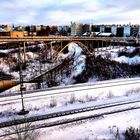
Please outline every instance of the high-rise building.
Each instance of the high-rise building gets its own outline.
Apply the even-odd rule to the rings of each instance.
[[[117,33],[117,26],[116,25],[112,25],[111,28],[111,32],[115,37]]]
[[[139,26],[135,25],[131,26],[131,31],[130,35],[134,37],[137,37],[138,35],[139,30]]]
[[[83,27],[83,34],[87,32],[90,32],[90,25],[88,24],[84,24]]]
[[[124,37],[124,27],[122,26],[118,26],[117,29],[116,37]]]
[[[124,28],[124,37],[129,37],[130,36],[131,28],[129,25],[125,25]]]
[[[102,25],[98,28],[100,28],[99,32],[105,32],[105,27],[106,26]]]
[[[74,36],[81,36],[83,33],[83,24],[72,22],[71,23],[71,35]]]

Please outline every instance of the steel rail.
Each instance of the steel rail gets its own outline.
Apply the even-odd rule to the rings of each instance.
[[[9,127],[11,126],[20,124],[25,123],[31,122],[40,121],[53,118],[64,116],[66,116],[79,113],[92,111],[94,110],[98,110],[106,108],[114,107],[124,105],[131,104],[135,102],[136,101],[131,101],[133,102],[127,102],[109,105],[100,106],[96,106],[88,108],[84,108],[73,110],[62,112],[55,113],[41,116],[32,117],[24,119],[17,120],[6,122],[0,123],[0,128]],[[94,119],[105,116],[114,114],[128,111],[133,110],[140,109],[140,106],[136,106],[127,108],[119,109],[115,109],[112,111],[107,111],[99,113],[93,115],[78,117],[70,119],[61,120],[53,122],[40,124],[34,127],[30,128],[27,130],[21,131],[19,130],[20,133],[27,131],[29,131],[42,128],[51,127],[55,126],[62,125],[79,121],[90,119]],[[4,136],[15,134],[15,132],[11,132],[11,133],[0,135],[0,137],[6,137]]]
[[[64,87],[57,88],[53,88],[49,90],[40,90],[39,92],[35,92],[29,93],[29,92],[25,94],[24,95],[24,100],[31,100],[40,98],[44,98],[48,96],[60,95],[64,94],[68,94],[72,92],[85,91],[91,90],[94,89],[100,89],[104,88],[120,86],[127,85],[131,85],[140,84],[140,80],[136,79],[135,80],[123,81],[119,81],[115,82],[117,81],[107,83],[93,84],[79,84],[74,86],[70,86],[67,88],[68,87],[62,88]],[[9,97],[13,97],[11,96],[4,97],[4,96],[0,98],[0,105],[13,103],[15,102],[17,102],[15,103],[20,102],[21,97],[20,99],[20,94],[16,95],[15,96],[14,94],[13,99]],[[42,91],[44,92],[42,93],[40,94],[42,95],[34,95],[41,92]],[[54,91],[51,93],[49,93],[49,91]],[[60,91],[63,90],[65,91]],[[66,88],[66,92],[65,90]],[[18,95],[19,97],[17,97]],[[9,99],[6,99],[7,98]]]
[[[89,83],[76,84],[72,85],[60,86],[48,88],[42,89],[40,89],[25,91],[24,95],[25,94],[29,94],[41,92],[57,90],[64,89],[69,89],[78,87],[89,86],[89,87],[92,86],[101,85],[108,84],[119,83],[127,81],[128,82],[140,82],[140,78],[129,78],[127,79],[120,79],[110,80],[112,81],[108,80],[104,81],[100,81]],[[20,92],[11,92],[11,94],[4,94],[6,95],[0,94],[0,98],[7,97],[17,96],[20,95]],[[48,95],[50,95],[49,93]]]
[[[87,112],[97,110],[108,108],[121,106],[123,105],[127,105],[132,104],[130,105],[140,102],[140,99],[137,100],[127,101],[118,102],[110,103],[103,104],[87,107],[76,109],[69,110],[65,111],[61,111],[53,113],[41,115],[30,117],[29,117],[25,119],[20,119],[9,121],[4,122],[0,123],[0,128],[8,127],[13,125],[17,125],[19,124],[31,122],[40,121],[44,120],[49,119],[65,116],[79,113]],[[138,108],[140,108],[139,106]]]

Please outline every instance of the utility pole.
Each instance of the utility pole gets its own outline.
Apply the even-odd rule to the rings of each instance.
[[[24,64],[26,67],[26,48],[25,41],[23,45],[24,49]]]
[[[24,115],[30,112],[26,110],[25,109],[24,105],[23,92],[24,88],[23,83],[23,77],[22,70],[23,62],[21,54],[21,52],[22,54],[21,49],[19,44],[19,52],[18,56],[20,71],[19,69],[19,74],[20,86],[20,90],[21,98],[22,108],[20,112],[18,112],[18,115]]]

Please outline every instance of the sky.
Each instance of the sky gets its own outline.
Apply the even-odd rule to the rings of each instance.
[[[28,25],[34,24],[37,25],[70,25],[70,22],[84,23],[101,24],[130,24],[128,23],[135,24],[140,24],[140,16],[139,18],[140,10],[140,4],[139,0],[0,0],[0,24],[7,24]]]

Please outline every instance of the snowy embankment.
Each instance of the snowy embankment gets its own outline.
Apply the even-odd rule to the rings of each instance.
[[[63,59],[64,59],[68,57],[69,55],[73,55],[74,53],[74,59],[73,57],[74,60],[74,64],[73,62],[74,68],[75,66],[73,73],[72,71],[73,76],[75,76],[81,73],[83,70],[85,66],[85,57],[87,56],[83,55],[82,54],[82,50],[80,46],[79,46],[75,43],[70,43],[68,46],[68,53],[67,54],[63,54],[63,53],[59,56]]]
[[[64,110],[86,106],[101,104],[109,102],[120,101],[127,99],[136,99],[140,98],[139,94],[140,92],[140,83],[139,83],[131,85],[125,85],[117,87],[115,87],[109,88],[109,87],[98,89],[78,91],[72,92],[68,94],[64,95],[65,94],[61,95],[56,96],[56,95],[40,99],[32,100],[25,100],[25,105],[26,109],[30,111],[28,115],[26,116],[40,115],[46,113],[50,113],[62,110]],[[98,140],[107,139],[105,140],[112,139],[110,140],[115,139],[115,135],[117,130],[122,134],[126,129],[127,127],[131,126],[138,127],[139,125],[140,119],[140,115],[139,110],[134,110],[136,111],[130,111],[112,115],[108,116],[104,116],[104,118],[102,118],[95,120],[89,120],[77,123],[60,126],[55,127],[51,128],[45,128],[40,130],[41,132],[41,136],[40,134],[39,140],[47,140],[45,139],[54,140],[58,140],[62,139],[71,140],[71,139],[76,140],[86,139],[91,140],[97,139]],[[13,117],[17,117],[16,112],[17,112],[21,109],[20,102],[14,102],[16,103],[2,105],[1,109],[2,113],[0,114],[1,120],[1,121],[8,120],[12,119]],[[81,64],[81,67],[77,67],[72,75],[70,80],[66,80],[66,83],[73,83],[72,78],[78,71],[78,75],[82,71],[85,65],[84,57],[83,55],[81,59],[78,52],[76,53],[75,56],[77,63],[75,66],[78,66],[78,62]],[[109,58],[113,59],[118,57],[116,54],[120,48],[115,49],[111,51],[111,57]],[[70,51],[76,51],[73,47],[71,48],[70,46]],[[104,52],[101,52],[102,56],[103,56]],[[109,52],[105,51],[105,54]],[[122,135],[121,136],[122,140],[123,140]],[[76,57],[76,55],[77,54],[78,57]],[[140,62],[139,59],[138,62]],[[63,78],[66,79],[66,77]]]
[[[64,54],[63,53],[59,54],[58,59],[59,60],[52,64],[48,63],[42,64],[40,67],[40,62],[36,60],[33,60],[39,57],[38,54],[31,52],[27,52],[27,60],[30,61],[31,61],[28,65],[27,69],[23,71],[24,80],[28,80],[35,76],[40,75],[40,70],[42,74],[45,71],[50,69],[54,66],[60,63],[59,61],[66,59],[68,57],[73,55],[74,53],[74,60],[72,68],[73,67],[71,74],[68,77],[66,74],[58,75],[56,81],[62,85],[69,85],[74,83],[73,77],[75,77],[82,72],[85,68],[85,62],[86,56],[82,54],[82,49],[78,45],[74,43],[70,43],[68,46],[68,53]],[[4,63],[1,63],[1,67],[3,71],[7,73],[9,73],[9,66]],[[19,85],[15,87],[14,87],[7,91],[3,92],[4,95],[4,93],[18,92],[20,88],[19,89]],[[34,84],[29,84],[25,83],[26,90],[32,90],[36,88],[36,85]],[[16,80],[17,78],[17,81],[19,77],[19,73],[17,72],[11,72],[12,76],[13,74]],[[46,88],[48,87],[46,82],[44,82],[42,86],[42,88]],[[2,66],[6,66],[4,67],[2,68]],[[16,55],[15,53],[14,55]]]
[[[129,77],[136,77],[138,74],[134,72],[135,71],[129,69],[129,66],[124,66],[120,64],[124,63],[125,63],[129,65],[136,65],[140,64],[140,55],[137,55],[133,57],[120,56],[119,58],[118,53],[124,51],[128,53],[132,53],[136,49],[133,47],[125,47],[110,46],[107,48],[99,48],[97,49],[101,51],[95,53],[96,58],[97,57],[100,55],[103,59],[105,58],[107,60],[100,60],[99,58],[97,61],[95,57],[95,59],[91,60],[91,64],[89,65],[93,66],[95,70],[89,69],[89,71],[86,67],[87,65],[89,66],[86,61],[87,60],[86,56],[82,54],[82,50],[81,47],[74,43],[70,43],[68,47],[68,52],[67,54],[63,54],[63,52],[59,55],[58,60],[61,60],[66,58],[74,54],[74,59],[73,68],[70,74],[71,75],[66,75],[65,73],[61,75],[57,75],[56,82],[59,85],[70,85],[75,83],[86,82],[101,80],[105,80],[124,77],[126,78]],[[24,79],[28,80],[29,79],[40,74],[40,72],[44,72],[54,66],[56,64],[51,64],[45,63],[40,66],[40,62],[36,60],[33,60],[39,57],[39,54],[31,52],[27,52],[27,58],[30,62],[26,70],[23,70]],[[1,69],[7,73],[9,73],[9,65],[3,61],[0,65]],[[36,89],[36,85],[34,84],[24,84],[27,90],[31,90]],[[10,72],[10,74],[14,75],[15,79],[18,79],[20,73],[16,72]],[[10,92],[19,91],[19,86],[18,86],[7,91]],[[43,82],[41,88],[46,88],[48,87],[47,82]],[[118,62],[120,63],[116,64],[111,62],[112,60]],[[17,57],[14,53],[13,57]],[[108,60],[107,62],[105,61]]]
[[[140,94],[139,96],[140,90],[140,84],[138,81],[133,84],[128,85],[128,83],[131,83],[128,78],[128,82],[126,79],[126,86],[124,83],[122,86],[112,86],[114,85],[118,83],[124,82],[124,80],[119,80],[106,82],[102,82],[96,85],[94,89],[90,89],[91,87],[87,88],[83,90],[83,86],[75,87],[75,93],[74,91],[67,93],[65,92],[70,90],[72,89],[66,89],[61,88],[57,90],[47,91],[46,92],[48,94],[52,92],[59,92],[57,93],[63,92],[62,94],[56,95],[52,95],[44,97],[44,96],[38,98],[34,100],[29,99],[24,101],[25,105],[25,108],[30,111],[27,117],[37,115],[47,114],[64,110],[90,106],[94,106],[104,104],[116,102],[119,102],[127,100],[140,99]],[[111,128],[116,129],[114,126],[118,127],[121,134],[125,129],[131,125],[137,126],[139,125],[138,121],[140,117],[139,113],[139,109],[134,111],[130,111],[122,113],[106,116],[103,118],[98,119],[94,120],[87,120],[80,123],[77,123],[59,126],[52,128],[48,128],[42,129],[40,130],[41,134],[40,139],[45,140],[47,136],[49,140],[59,139],[57,140],[64,139],[70,140],[72,139],[76,140],[88,137],[92,140],[92,139],[99,138],[99,139],[104,138],[108,139],[114,137],[113,133],[109,133]],[[16,101],[17,102],[15,102],[11,104],[5,104],[3,105],[1,101],[1,105],[2,107],[1,110],[1,115],[0,113],[1,122],[4,121],[20,117],[15,113],[18,112],[21,108],[21,103]],[[73,133],[67,139],[66,135],[67,135],[73,130],[78,133]],[[45,94],[45,91],[44,92],[32,93],[34,96],[39,94],[41,95]],[[82,90],[77,91],[79,90],[77,89],[80,87]],[[128,113],[132,114],[129,117],[128,115]],[[61,132],[61,135],[56,135]],[[124,122],[122,127],[122,124],[123,120]],[[52,130],[56,134],[52,133]],[[109,87],[110,84],[112,87]],[[139,103],[136,104],[139,106]],[[136,121],[137,119],[137,123],[136,125]],[[133,117],[132,115],[134,112]],[[128,116],[127,118],[124,117]],[[106,85],[106,87],[103,86]]]
[[[139,50],[138,51],[136,55],[132,57],[124,56],[119,56],[117,55],[121,52],[124,52],[129,54],[130,52],[130,54],[134,52],[136,50],[134,49],[140,49],[139,47],[135,48],[136,47],[130,46],[128,46],[124,48],[125,47],[119,47],[119,48],[116,46],[110,46],[108,47],[103,49],[102,47],[101,49],[102,51],[96,53],[96,56],[100,55],[104,58],[108,58],[115,61],[122,63],[124,63],[132,65],[136,64],[140,64],[140,55]]]
[[[59,140],[63,139],[68,140],[116,140],[116,134],[119,134],[119,140],[124,140],[123,134],[121,133],[124,133],[127,127],[133,126],[136,128],[140,127],[139,126],[140,116],[139,110],[133,110],[135,111],[130,111],[107,116],[103,117],[105,118],[95,119],[91,119],[84,121],[82,121],[75,123],[64,125],[58,126],[51,128],[44,128],[40,130],[40,133],[39,140],[47,140],[45,139],[52,140]]]

